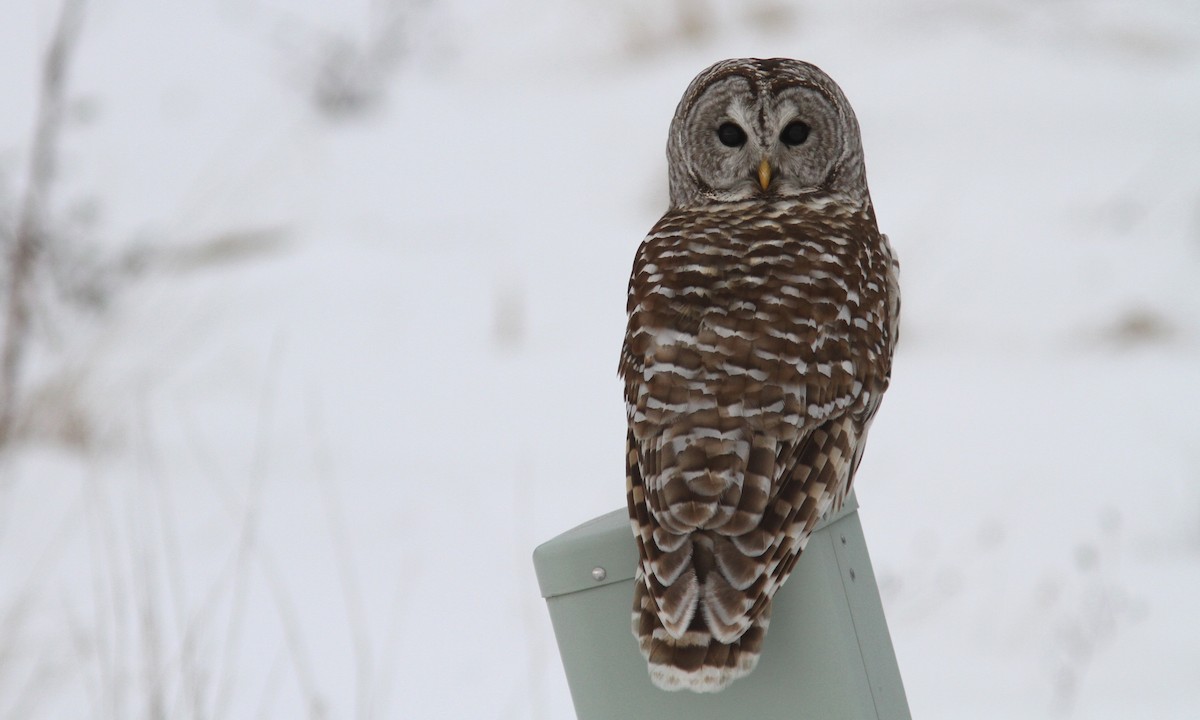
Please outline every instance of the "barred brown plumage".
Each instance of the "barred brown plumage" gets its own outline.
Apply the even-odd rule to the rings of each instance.
[[[634,261],[627,304],[629,320],[620,363],[628,415],[627,498],[640,558],[635,585],[633,629],[657,686],[715,692],[754,668],[768,627],[772,597],[788,576],[818,519],[845,499],[861,458],[867,431],[889,381],[899,310],[897,265],[886,237],[879,233],[867,188],[857,122],[838,86],[816,67],[793,60],[743,60],[719,62],[696,77],[677,109],[668,145],[672,205],[643,243]],[[780,138],[783,129],[798,120],[810,128],[806,138]],[[744,131],[744,139],[728,130],[732,122]]]

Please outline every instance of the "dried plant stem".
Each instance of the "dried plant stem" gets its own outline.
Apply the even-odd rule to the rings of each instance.
[[[38,105],[28,171],[28,181],[9,249],[8,260],[4,334],[0,341],[0,449],[10,440],[16,415],[17,387],[29,329],[32,281],[37,259],[44,241],[44,212],[55,169],[55,156],[62,119],[67,70],[82,24],[84,0],[64,0],[55,31],[43,60]]]

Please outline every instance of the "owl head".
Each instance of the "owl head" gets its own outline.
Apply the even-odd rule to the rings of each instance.
[[[675,208],[721,202],[784,198],[817,193],[836,194],[855,204],[869,203],[858,122],[847,100],[835,82],[819,68],[799,60],[777,59],[730,59],[713,64],[694,79],[684,95],[672,120],[667,152],[669,166],[671,206]]]

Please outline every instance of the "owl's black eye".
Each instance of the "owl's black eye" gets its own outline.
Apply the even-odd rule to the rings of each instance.
[[[745,144],[747,136],[744,130],[736,124],[731,122],[725,122],[717,130],[717,134],[719,139],[722,144],[728,147],[739,147]]]
[[[806,123],[796,120],[787,124],[780,134],[780,139],[785,145],[792,146],[796,146],[805,142],[810,132],[810,128]]]

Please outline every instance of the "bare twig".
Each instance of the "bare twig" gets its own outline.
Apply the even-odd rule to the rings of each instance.
[[[267,677],[264,682],[258,710],[255,717],[260,719],[269,718],[283,678],[287,659],[287,652],[281,647],[276,654],[276,658],[272,661]]]
[[[258,424],[250,474],[250,486],[246,499],[240,538],[238,544],[231,608],[226,629],[221,678],[217,685],[214,718],[226,717],[237,673],[238,651],[250,576],[249,567],[254,556],[259,526],[261,498],[266,484],[267,474],[269,434],[273,418],[276,383],[281,350],[280,341],[276,336],[268,356],[265,379],[259,401]]]
[[[0,341],[0,449],[11,437],[16,414],[17,386],[29,329],[32,281],[37,259],[45,239],[44,215],[54,174],[58,137],[62,122],[67,71],[82,25],[84,0],[64,0],[56,28],[43,60],[39,100],[26,187],[9,252],[4,334]]]
[[[89,701],[89,705],[92,709],[92,717],[96,717],[103,704],[103,695],[98,678],[86,669],[90,665],[91,657],[95,650],[92,629],[85,627],[84,621],[73,608],[68,598],[64,594],[63,603],[64,615],[75,658],[81,670],[82,682]]]
[[[94,717],[116,720],[125,716],[125,686],[122,680],[126,675],[126,645],[128,602],[125,590],[125,581],[128,576],[121,562],[120,540],[109,499],[102,494],[102,484],[94,469],[83,481],[84,516],[88,532],[88,543],[91,559],[96,666],[99,686],[105,690],[101,704],[93,708]]]
[[[38,654],[38,659],[35,663],[32,676],[26,679],[24,687],[20,690],[14,703],[6,716],[6,720],[15,720],[32,717],[36,707],[52,685],[53,681],[52,663],[48,658],[53,652],[43,648]]]
[[[81,504],[76,503],[69,507],[59,519],[56,528],[46,544],[29,565],[24,582],[12,584],[13,593],[0,614],[0,699],[0,718],[23,718],[32,716],[30,710],[45,697],[45,692],[54,678],[51,671],[56,661],[54,650],[39,651],[28,667],[32,669],[32,675],[16,678],[23,683],[22,687],[13,687],[13,670],[24,665],[24,656],[28,650],[22,646],[23,635],[27,632],[29,620],[44,600],[44,586],[51,571],[59,562],[83,511]]]
[[[194,643],[183,642],[188,636],[186,598],[183,573],[184,565],[178,535],[178,525],[170,496],[170,484],[167,480],[162,457],[155,442],[147,399],[144,394],[140,398],[138,415],[141,441],[139,445],[138,474],[147,484],[143,495],[148,498],[152,495],[157,499],[158,538],[146,538],[147,547],[162,547],[162,571],[171,600],[171,607],[176,623],[176,631],[179,638],[179,669],[177,687],[180,702],[187,703],[195,718],[203,718],[202,675],[196,656]],[[160,714],[167,717],[177,717],[181,715],[175,703],[170,711],[162,710]],[[160,680],[160,703],[165,707],[166,680]],[[148,618],[153,612],[148,602],[142,613]],[[147,532],[152,533],[152,522],[146,522]],[[144,516],[150,519],[157,513],[143,512]],[[147,572],[147,592],[152,582]],[[147,645],[146,651],[154,650]]]
[[[313,465],[321,492],[332,542],[337,559],[337,566],[346,612],[346,618],[355,656],[355,697],[356,717],[364,720],[372,715],[371,709],[372,691],[372,653],[364,601],[354,562],[342,507],[334,487],[332,466],[327,438],[322,421],[317,393],[313,391],[310,395],[308,418],[309,422],[310,445],[313,451]]]
[[[311,665],[310,654],[307,650],[294,605],[285,585],[271,556],[263,548],[259,548],[259,565],[262,576],[274,601],[286,644],[293,663],[295,677],[305,703],[305,716],[310,720],[327,720],[329,713],[326,703],[318,689],[315,671]]]

